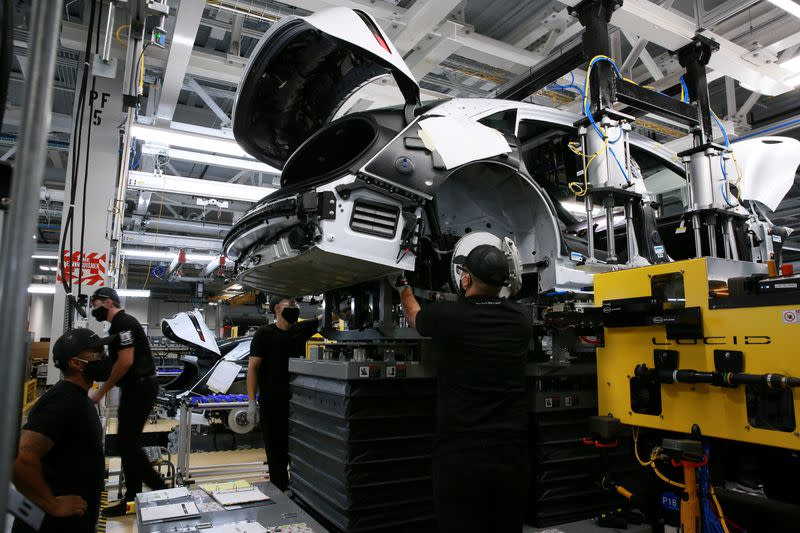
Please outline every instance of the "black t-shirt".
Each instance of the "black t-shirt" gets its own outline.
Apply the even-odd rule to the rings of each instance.
[[[54,444],[50,451],[42,458],[43,478],[56,496],[69,495],[78,495],[84,498],[89,506],[83,519],[74,518],[60,519],[47,516],[42,531],[74,531],[78,533],[94,530],[99,510],[101,493],[104,487],[105,467],[102,431],[97,409],[82,388],[63,379],[46,392],[34,405],[23,428],[47,436]],[[82,529],[74,529],[79,524]]]
[[[117,361],[120,350],[130,347],[134,347],[134,361],[132,366],[118,383],[119,386],[126,386],[145,376],[155,375],[155,367],[148,339],[140,323],[132,316],[127,314],[124,310],[119,310],[112,320],[109,334],[117,336],[109,345],[109,353],[113,361]]]
[[[532,322],[522,306],[504,299],[484,297],[477,297],[433,304],[420,310],[416,318],[416,328],[421,335],[432,337],[437,367],[437,446],[442,450],[475,451],[492,444],[524,444],[527,439],[527,403],[525,389],[525,362],[530,340],[533,334]]]
[[[305,356],[305,343],[319,330],[319,321],[315,319],[294,324],[287,330],[282,330],[274,324],[263,326],[256,331],[251,344],[250,357],[262,358],[259,375],[260,402],[262,406],[281,406],[285,404],[288,409],[289,387],[289,381],[288,362],[289,358],[300,358]]]

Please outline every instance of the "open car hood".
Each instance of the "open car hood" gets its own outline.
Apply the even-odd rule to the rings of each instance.
[[[178,313],[169,319],[162,319],[161,326],[163,335],[174,341],[190,347],[206,350],[220,356],[220,350],[212,332],[205,323],[201,314],[196,311]]]
[[[280,20],[262,37],[251,55],[238,89],[234,108],[233,129],[237,142],[253,157],[281,169],[288,158],[305,140],[331,120],[342,104],[359,88],[376,77],[392,74],[407,104],[414,105],[419,101],[419,86],[397,50],[373,18],[361,11],[344,8],[330,8],[306,17],[287,16]]]

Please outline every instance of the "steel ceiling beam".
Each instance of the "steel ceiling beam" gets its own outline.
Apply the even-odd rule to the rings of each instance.
[[[178,6],[168,58],[165,68],[160,98],[156,112],[156,123],[168,124],[172,121],[180,92],[184,82],[192,55],[195,40],[205,6],[205,2],[181,2]]]
[[[402,22],[405,26],[392,36],[392,42],[401,54],[404,55],[411,50],[431,32],[444,21],[449,14],[460,4],[462,0],[417,0],[402,17]]]
[[[713,39],[720,44],[720,49],[711,56],[709,68],[738,80],[742,83],[765,94],[775,95],[790,91],[792,87],[782,81],[789,75],[786,71],[775,64],[776,57],[763,51],[754,53],[721,36],[705,30],[702,35]],[[611,24],[644,38],[662,47],[674,51],[690,43],[696,32],[695,23],[674,12],[654,4],[647,0],[625,0],[622,6],[612,14]],[[567,4],[578,3],[574,0],[567,0]]]
[[[199,85],[195,79],[189,76],[185,78],[187,84],[191,89],[194,92],[201,98],[206,105],[219,119],[221,123],[221,127],[227,127],[231,125],[231,119],[226,112],[224,112],[203,87]],[[162,99],[163,97],[163,91],[162,93]]]

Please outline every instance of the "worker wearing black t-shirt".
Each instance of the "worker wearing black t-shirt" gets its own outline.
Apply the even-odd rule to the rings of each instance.
[[[131,502],[143,489],[143,481],[153,490],[163,489],[165,485],[159,474],[151,466],[142,448],[141,437],[145,423],[153,407],[159,388],[155,375],[155,367],[147,337],[140,323],[121,308],[118,293],[111,288],[104,287],[96,290],[91,299],[93,308],[92,315],[99,321],[110,321],[109,333],[116,337],[109,347],[110,356],[114,363],[110,376],[91,397],[96,403],[115,386],[119,386],[121,394],[118,409],[118,424],[117,441],[125,480],[126,492],[123,500],[103,511],[104,516],[123,516],[126,512],[127,502]]]
[[[509,275],[507,259],[499,249],[489,245],[481,245],[472,250],[467,257],[457,257],[454,262],[459,266],[462,297],[456,302],[435,303],[421,309],[408,285],[401,279],[398,284],[405,315],[410,325],[422,335],[431,337],[434,345],[437,369],[437,423],[433,459],[434,496],[440,531],[477,532],[497,531],[518,532],[522,530],[529,476],[527,406],[525,390],[525,362],[532,331],[531,319],[520,306],[498,296]]]
[[[306,341],[318,331],[319,319],[298,323],[300,311],[296,301],[286,297],[277,296],[270,299],[270,309],[275,315],[275,323],[258,328],[253,338],[251,345],[247,377],[247,385],[249,401],[248,412],[248,420],[259,420],[265,444],[271,482],[283,492],[288,488],[288,478],[287,469],[289,461],[288,449],[289,385],[289,358],[304,358]],[[259,392],[259,403],[256,403],[256,393]]]
[[[53,344],[53,362],[63,373],[63,379],[46,392],[33,407],[21,432],[18,453],[14,464],[13,481],[19,491],[45,511],[46,516],[39,531],[45,533],[93,533],[96,529],[105,473],[102,429],[96,407],[86,395],[94,381],[106,380],[110,372],[110,361],[104,355],[104,345],[114,339],[110,337],[101,338],[87,328],[76,328],[64,334]],[[12,529],[13,533],[25,533],[35,531],[17,518]]]

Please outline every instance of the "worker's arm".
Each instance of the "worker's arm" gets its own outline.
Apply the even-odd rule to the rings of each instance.
[[[118,353],[118,357],[112,368],[109,379],[102,384],[96,392],[90,393],[90,397],[96,404],[123,378],[133,365],[134,359],[134,347],[122,348]]]
[[[87,508],[87,503],[81,496],[73,495],[55,496],[51,489],[44,480],[41,460],[50,450],[54,444],[50,438],[38,432],[23,429],[20,436],[18,452],[13,469],[13,482],[19,491],[48,514],[57,517],[65,517],[75,515],[83,515]]]
[[[252,402],[256,401],[259,385],[259,373],[262,362],[262,357],[255,357],[251,356],[248,361],[247,380],[247,387],[248,399]]]
[[[406,285],[405,287],[400,289],[400,296],[402,308],[407,321],[411,328],[416,328],[416,318],[421,308],[413,293],[411,287]]]

